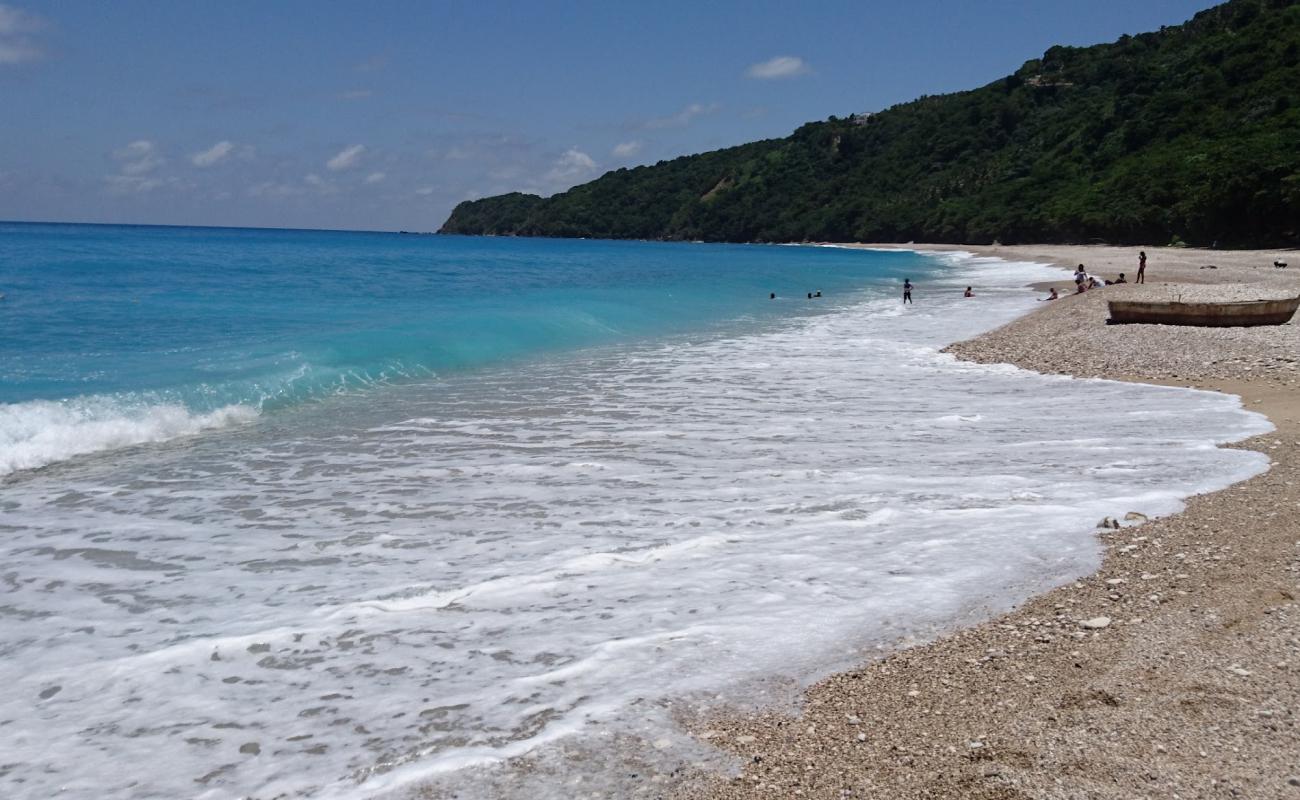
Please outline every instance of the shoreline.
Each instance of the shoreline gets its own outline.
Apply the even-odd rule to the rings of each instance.
[[[694,722],[691,730],[744,763],[738,776],[696,775],[678,795],[693,798],[808,797],[1161,797],[1300,796],[1300,550],[1300,401],[1294,391],[1300,376],[1300,324],[1246,330],[1105,325],[1105,297],[1155,295],[1180,290],[1236,295],[1300,289],[1300,275],[1268,267],[1285,252],[1150,249],[1147,286],[1113,287],[1048,303],[993,331],[945,348],[962,360],[1011,364],[1042,372],[1220,391],[1241,397],[1244,407],[1267,415],[1275,431],[1225,446],[1260,451],[1272,460],[1266,472],[1217,492],[1190,496],[1181,513],[1099,533],[1105,552],[1097,572],[1033,597],[1009,612],[824,679],[805,690],[801,715],[732,713]],[[930,251],[958,250],[1010,260],[1046,263],[1068,270],[1080,262],[1107,278],[1136,263],[1137,248],[1048,246],[974,247],[917,244],[894,248]],[[1064,272],[1057,289],[1073,286]]]

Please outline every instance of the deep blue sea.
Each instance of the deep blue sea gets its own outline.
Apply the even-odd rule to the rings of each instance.
[[[680,730],[679,719],[721,707],[789,703],[807,681],[878,655],[884,647],[980,618],[1089,571],[1098,561],[1097,518],[1176,512],[1187,495],[1224,486],[1266,468],[1262,453],[1215,447],[1271,427],[1230,395],[1053,376],[957,361],[941,349],[1041,307],[1026,283],[1063,277],[1050,267],[960,254],[792,247],[436,237],[300,231],[8,224],[0,226],[0,705],[0,799],[78,800],[661,797],[686,766],[729,767],[728,756]],[[899,302],[902,277],[916,283],[913,306]]]

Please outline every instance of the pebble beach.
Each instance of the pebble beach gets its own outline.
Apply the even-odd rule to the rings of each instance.
[[[1147,284],[1111,286],[1076,296],[1069,272],[1079,263],[1098,278],[1134,277],[1138,248],[1043,246],[944,248],[916,244],[916,249],[960,249],[1010,260],[1049,263],[1063,268],[1061,281],[1035,286],[1044,295],[1054,285],[1062,298],[948,351],[967,361],[1011,364],[1041,372],[1217,390],[1240,396],[1245,407],[1267,415],[1277,430],[1233,445],[1268,455],[1270,470],[1222,491],[1189,498],[1183,513],[1153,520],[1120,510],[1097,525],[1106,553],[1097,573],[1041,595],[998,617],[886,655],[809,687],[797,714],[780,711],[724,713],[691,722],[694,734],[737,757],[738,771],[696,775],[678,794],[691,798],[1141,798],[1300,797],[1300,454],[1300,408],[1295,389],[1300,373],[1300,323],[1250,329],[1107,324],[1106,299],[1234,300],[1294,296],[1300,289],[1300,263],[1279,270],[1273,261],[1297,261],[1287,252],[1148,248]]]

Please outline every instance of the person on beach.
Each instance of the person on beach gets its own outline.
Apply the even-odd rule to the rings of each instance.
[[[1145,282],[1144,274],[1147,258],[1145,251],[1140,251],[1139,256],[1139,263],[1138,270],[1135,277],[1134,284],[1144,284]]]
[[[1059,299],[1059,295],[1056,288],[1052,286],[1048,297],[1041,300],[1040,301],[1044,300],[1049,301]]]
[[[1125,275],[1125,273],[1120,273],[1118,277],[1114,282],[1114,284],[1126,284],[1127,282]]]
[[[910,282],[910,279],[905,279],[903,287],[903,300],[904,304],[913,303],[911,294],[913,286]]]
[[[1088,277],[1083,263],[1079,264],[1074,273],[1073,278],[1076,286],[1081,286],[1087,281]]]
[[[973,288],[969,286],[965,288],[964,297],[969,298],[974,297]]]
[[[1090,290],[1103,287],[1103,283],[1098,282],[1096,278],[1090,275],[1087,282],[1087,288]]]

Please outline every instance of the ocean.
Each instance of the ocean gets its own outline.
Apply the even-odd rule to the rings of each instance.
[[[939,350],[1035,308],[1027,282],[1060,277],[1053,269],[959,254],[739,245],[440,237],[363,233],[0,223],[0,794],[7,798],[327,798],[427,796],[490,797],[642,796],[685,765],[728,762],[681,733],[679,719],[705,709],[793,702],[801,685],[892,646],[988,615],[1091,570],[1101,557],[1093,528],[1100,517],[1177,512],[1183,498],[1262,472],[1265,456],[1215,446],[1270,430],[1267,420],[1218,393],[1075,379],[959,362]],[[916,283],[914,306],[899,303],[902,278]]]

